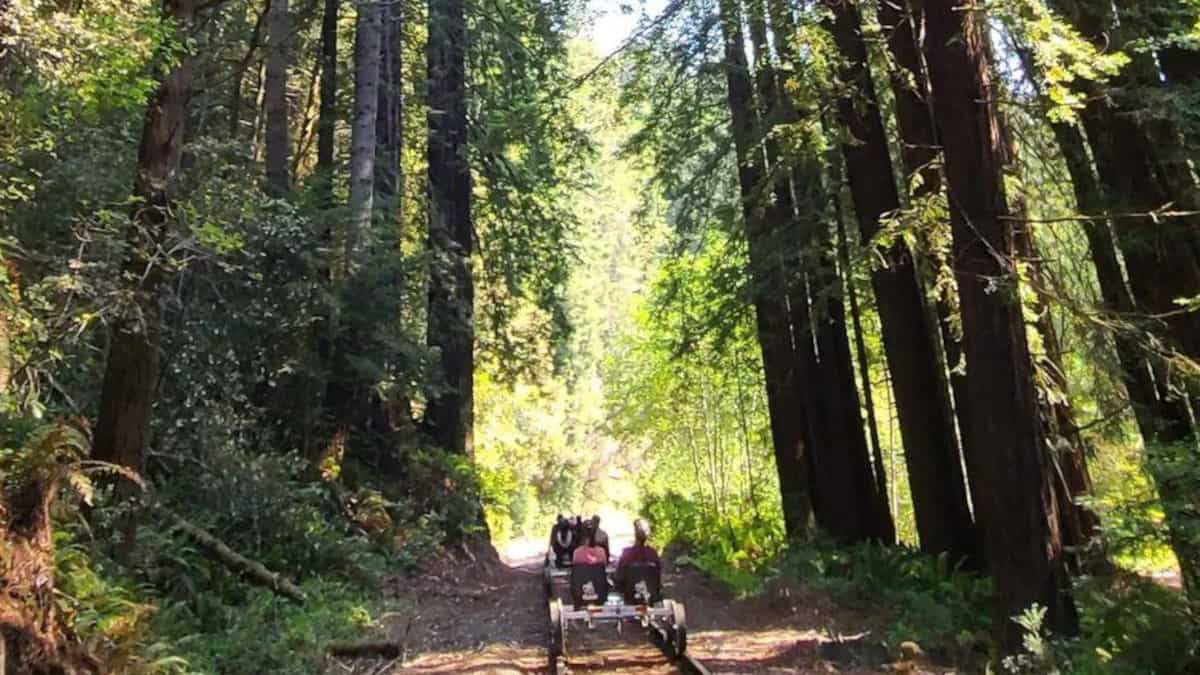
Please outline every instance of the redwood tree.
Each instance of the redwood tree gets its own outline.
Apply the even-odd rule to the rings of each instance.
[[[806,441],[808,420],[799,395],[800,390],[787,304],[782,291],[789,285],[774,246],[766,208],[761,194],[765,176],[763,148],[759,143],[759,121],[755,107],[753,86],[745,51],[740,8],[736,0],[722,0],[720,21],[724,45],[724,65],[732,135],[736,152],[743,224],[749,248],[749,266],[759,345],[762,353],[774,453],[780,482],[786,528],[790,537],[806,532],[812,510]]]
[[[174,226],[170,212],[177,170],[182,153],[195,58],[189,51],[173,62],[163,52],[157,66],[162,69],[160,83],[147,104],[140,141],[133,190],[134,206],[126,236],[127,255],[123,275],[129,284],[129,303],[112,321],[92,452],[93,459],[118,464],[140,472],[149,440],[151,416],[160,373],[160,342],[162,330],[161,290],[168,274],[158,257]],[[195,0],[165,0],[162,12],[176,26],[177,36],[187,36],[197,15]]]
[[[427,323],[427,341],[436,354],[440,380],[430,389],[425,424],[441,447],[459,454],[472,453],[474,349],[474,294],[471,258],[474,243],[471,215],[471,175],[467,160],[466,70],[466,27],[463,0],[429,0],[429,29],[426,53],[428,73],[428,142],[427,146],[429,279]]]
[[[889,367],[907,464],[916,522],[922,549],[933,554],[948,552],[956,559],[970,558],[975,548],[975,537],[954,429],[954,418],[933,327],[929,321],[911,252],[902,237],[897,236],[883,251],[885,263],[872,271],[872,283],[879,312],[884,349]],[[841,56],[839,79],[844,88],[838,95],[839,118],[846,138],[841,146],[862,241],[871,242],[882,230],[881,220],[899,210],[900,204],[882,117],[868,64],[857,7],[848,0],[827,0],[833,16],[826,24]]]
[[[319,204],[327,209],[333,205],[333,179],[335,155],[335,139],[337,108],[338,19],[340,0],[324,0],[320,37],[320,70],[316,174]],[[329,243],[332,239],[331,233],[326,238]]]
[[[380,80],[380,50],[382,27],[381,19],[382,9],[378,1],[360,3],[357,8],[355,52],[355,97],[351,144],[349,221],[345,232],[344,253],[347,273],[353,270],[358,241],[370,227],[374,203],[378,91]]]
[[[1051,464],[1043,446],[1031,360],[1026,340],[1013,255],[1012,221],[1004,188],[1002,140],[993,89],[986,23],[980,11],[962,0],[939,0],[925,3],[926,33],[925,47],[934,101],[934,113],[944,152],[952,227],[955,273],[959,286],[971,413],[971,437],[980,455],[978,480],[987,487],[982,503],[976,505],[987,523],[987,552],[994,590],[994,626],[1003,651],[1020,650],[1022,630],[1010,619],[1036,603],[1047,609],[1046,626],[1063,635],[1077,632],[1078,622],[1064,561]]]
[[[268,34],[264,91],[264,105],[266,118],[265,149],[265,158],[268,192],[275,197],[282,197],[290,191],[290,154],[289,121],[287,93],[288,83],[288,49],[291,31],[288,0],[269,0],[267,27]]]

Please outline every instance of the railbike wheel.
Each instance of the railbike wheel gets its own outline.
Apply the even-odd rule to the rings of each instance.
[[[561,600],[555,599],[548,602],[549,610],[549,649],[551,657],[554,658],[565,655],[565,620],[563,616],[562,605]]]
[[[686,613],[684,604],[679,602],[672,603],[672,620],[671,633],[674,652],[677,657],[682,657],[686,653],[687,643]]]

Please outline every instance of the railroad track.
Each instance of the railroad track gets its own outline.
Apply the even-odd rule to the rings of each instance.
[[[665,631],[656,626],[651,626],[650,631],[651,639],[663,652],[667,657],[675,660],[681,671],[690,675],[710,675],[710,671],[690,653],[686,653],[678,657],[674,655]]]
[[[691,654],[687,653],[681,656],[675,655],[665,630],[656,626],[650,626],[648,632],[648,639],[657,646],[668,660],[672,661],[679,671],[688,675],[711,675],[711,671]],[[556,656],[550,654],[551,673],[555,675],[568,675],[572,672],[566,656]]]

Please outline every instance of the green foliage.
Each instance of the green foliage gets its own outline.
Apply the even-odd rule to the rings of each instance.
[[[1101,522],[1102,534],[1109,557],[1122,568],[1145,574],[1161,572],[1174,567],[1174,558],[1167,541],[1164,505],[1143,466],[1145,460],[1138,449],[1124,444],[1104,443],[1092,459],[1091,468],[1096,487],[1095,496],[1086,501],[1097,510]]]
[[[194,672],[188,660],[179,655],[186,640],[165,638],[154,629],[159,606],[147,601],[153,591],[147,587],[137,587],[130,582],[112,577],[92,558],[79,531],[67,529],[55,532],[56,588],[60,608],[68,618],[69,624],[92,653],[98,656],[110,671],[135,675],[184,675]]]
[[[303,675],[320,672],[325,663],[325,646],[329,641],[356,639],[373,627],[377,608],[365,592],[335,581],[314,578],[301,586],[309,600],[301,607],[262,589],[244,589],[240,603],[229,605],[201,596],[191,607],[180,604],[167,605],[156,618],[156,627],[165,634],[179,636],[180,655],[197,671],[210,674],[273,673]]]
[[[1114,579],[1086,579],[1077,586],[1076,592],[1081,610],[1082,638],[1066,645],[1067,672],[1083,675],[1106,673],[1129,675],[1136,673],[1153,673],[1157,675],[1182,675],[1200,669],[1200,634],[1181,594],[1156,582],[1128,575]]]
[[[1082,637],[1068,638],[1047,633],[1044,625],[1045,608],[1035,605],[1011,619],[1022,629],[1023,652],[1005,657],[1001,663],[1002,673],[1066,674],[1081,675],[1152,673],[1156,675],[1181,675],[1194,672],[1200,664],[1200,636],[1180,594],[1159,584],[1132,575],[1122,574],[1114,578],[1085,579],[1074,588],[1081,612]]]
[[[976,650],[987,643],[991,623],[987,608],[991,589],[990,580],[954,569],[944,556],[933,558],[907,546],[885,547],[870,543],[838,548],[822,538],[790,546],[781,566],[783,573],[817,589],[831,593],[835,599],[852,606],[879,608],[886,618],[885,643],[896,649],[904,641],[917,642],[927,653],[935,649],[955,661],[970,662]]]
[[[1046,113],[1052,122],[1070,122],[1085,103],[1076,86],[1078,80],[1101,82],[1114,75],[1130,62],[1128,56],[1120,51],[1102,52],[1050,11],[1041,0],[1006,0],[992,5],[993,16],[1006,23],[1022,36],[1020,48],[1028,50],[1040,72],[1045,88],[1043,93],[1051,104]]]
[[[785,543],[781,517],[765,518],[758,514],[730,509],[730,516],[725,518],[706,510],[703,505],[669,490],[664,494],[647,497],[642,506],[642,515],[654,523],[657,539],[668,543],[668,549],[684,551],[675,563],[685,562],[695,566],[739,593],[749,593],[760,589],[764,575],[772,571],[777,562],[777,555]]]

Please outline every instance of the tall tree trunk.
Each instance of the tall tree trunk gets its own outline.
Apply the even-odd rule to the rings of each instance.
[[[855,337],[855,355],[860,365],[859,372],[869,439],[872,450],[872,460],[878,495],[887,496],[886,472],[883,464],[881,444],[876,415],[870,375],[870,367],[857,291],[853,279],[849,240],[844,222],[840,198],[834,194],[833,199],[839,262],[844,291],[848,299],[852,326]],[[888,509],[895,518],[894,510]]]
[[[788,244],[784,247],[776,234],[775,250],[796,250],[782,257],[788,314],[791,321],[798,388],[805,412],[805,437],[808,441],[807,468],[814,515],[819,527],[842,541],[894,541],[894,529],[887,503],[886,489],[880,494],[876,477],[872,475],[870,453],[864,433],[845,324],[840,285],[833,254],[829,215],[829,193],[815,149],[803,148],[787,163],[772,163],[772,172],[776,185],[775,205],[791,205],[790,224],[782,231]],[[774,35],[773,45],[784,63],[797,70],[804,67],[793,44],[795,27],[790,8],[780,0],[767,0],[765,12],[761,3],[754,5],[751,14],[752,37],[757,44],[756,51],[768,58],[770,46],[765,43],[764,17],[769,14]],[[781,93],[774,74],[764,79],[763,100],[773,122],[796,123],[802,118],[793,100]],[[764,131],[769,154],[775,143],[769,128]],[[785,176],[791,185],[782,185]]]
[[[771,230],[760,190],[764,187],[765,169],[763,150],[759,144],[759,122],[754,108],[753,89],[744,46],[740,10],[736,0],[722,0],[720,6],[728,101],[731,117],[731,130],[736,150],[743,222],[749,247],[749,266],[756,317],[757,337],[761,350],[766,384],[769,418],[786,528],[790,537],[806,535],[812,509],[806,458],[806,416],[801,402],[787,308],[779,289],[787,287],[780,261],[774,253]]]
[[[239,134],[241,123],[241,115],[243,91],[243,85],[246,73],[258,50],[262,28],[270,6],[269,1],[262,11],[258,13],[251,34],[246,53],[235,69],[233,77],[233,85],[228,106],[228,134],[230,138],[236,138]]]
[[[939,148],[930,100],[927,70],[915,36],[919,14],[902,3],[882,0],[876,4],[889,49],[898,67],[889,72],[889,81],[894,100],[905,186],[909,189],[909,203],[920,203],[942,192],[943,180],[938,167]],[[961,366],[961,341],[953,326],[957,313],[956,298],[941,290],[933,300],[933,316],[940,338],[947,374],[939,369],[938,391],[945,393],[947,380],[953,396],[952,408],[958,427],[957,435],[962,461],[968,470],[965,480],[974,505],[983,498],[976,491],[980,488],[969,478],[976,455],[971,446],[966,372]],[[984,565],[983,543],[986,535],[976,509],[973,568]]]
[[[380,207],[394,215],[398,204],[399,177],[401,168],[403,89],[402,72],[403,40],[403,3],[389,3],[384,7],[381,52],[381,70],[376,137],[377,143],[375,174],[375,187]]]
[[[290,190],[290,153],[288,95],[288,65],[290,38],[290,22],[288,0],[269,0],[267,24],[268,36],[264,101],[266,120],[265,147],[265,158],[268,193],[275,197],[284,197]]]
[[[326,212],[321,215],[320,241],[324,252],[318,264],[319,280],[332,290],[335,280],[334,222],[329,211],[335,205],[334,186],[336,145],[338,61],[338,18],[341,0],[324,0],[320,37],[320,70],[317,133],[317,159],[314,174],[314,187],[318,207]],[[345,407],[347,396],[336,382],[338,374],[334,369],[335,347],[339,321],[339,298],[331,292],[323,313],[324,322],[316,327],[315,337],[321,374],[310,381],[313,391],[321,393],[321,406],[316,410],[307,410],[305,451],[313,466],[318,468],[331,448],[330,439],[337,435],[322,427],[326,421],[313,418],[312,414],[319,411],[326,417],[335,418],[334,427],[343,416],[340,411]]]
[[[319,205],[323,208],[330,208],[334,205],[333,183],[336,146],[335,141],[337,113],[338,19],[340,0],[325,0],[321,26],[320,79],[316,175]],[[327,243],[332,243],[332,233],[328,230]]]
[[[1159,222],[1143,217],[1128,217],[1123,214],[1150,212],[1169,205],[1186,210],[1200,209],[1200,192],[1186,164],[1171,154],[1181,145],[1179,132],[1171,127],[1170,121],[1146,120],[1136,95],[1143,88],[1157,88],[1160,84],[1157,70],[1147,54],[1135,54],[1131,63],[1113,80],[1114,97],[1094,86],[1080,84],[1087,101],[1082,120],[1111,209],[1123,216],[1112,219],[1135,299],[1140,309],[1163,318],[1164,337],[1184,355],[1200,361],[1200,311],[1180,312],[1175,300],[1200,295],[1200,216],[1166,218]],[[1122,48],[1129,39],[1140,37],[1134,33],[1136,21],[1117,21],[1112,5],[1098,0],[1056,0],[1055,6],[1071,20],[1079,32],[1099,46]]]
[[[1025,225],[1015,229],[1018,253],[1026,260],[1034,293],[1035,326],[1041,338],[1044,352],[1042,361],[1036,368],[1042,373],[1047,392],[1042,399],[1043,413],[1043,427],[1058,483],[1056,492],[1061,520],[1063,544],[1071,553],[1069,559],[1074,573],[1088,568],[1097,569],[1103,565],[1103,555],[1096,556],[1087,551],[1099,532],[1099,519],[1095,512],[1079,501],[1092,494],[1092,482],[1086,460],[1086,444],[1079,430],[1070,397],[1069,385],[1064,368],[1061,347],[1051,314],[1048,291],[1049,277],[1043,267],[1030,227]],[[1024,213],[1024,208],[1019,208],[1018,213]]]
[[[876,541],[889,544],[894,542],[895,534],[885,491],[881,495],[876,488],[856,385],[846,326],[845,308],[835,264],[831,224],[822,217],[810,221],[803,240],[809,270],[809,292],[811,320],[815,331],[817,357],[821,374],[820,387],[830,444],[814,453],[818,464],[825,463],[832,472],[831,479],[822,486],[826,502],[832,506],[833,522],[830,529],[834,537],[849,541]]]
[[[872,279],[880,317],[884,347],[892,380],[918,530],[923,550],[935,554],[946,552],[959,561],[970,557],[975,550],[975,536],[954,430],[954,419],[933,328],[929,322],[913,258],[902,237],[896,237],[883,253],[887,264],[873,270]],[[838,79],[849,89],[839,93],[838,108],[840,120],[851,138],[841,145],[861,236],[867,245],[881,231],[881,219],[900,207],[883,121],[870,71],[857,8],[845,0],[827,0],[833,15],[825,26],[833,36],[843,62]]]
[[[143,466],[160,369],[159,347],[162,323],[160,292],[167,275],[163,264],[156,259],[171,230],[170,206],[173,199],[172,189],[181,154],[193,79],[194,56],[187,52],[163,73],[159,86],[147,106],[143,122],[133,194],[136,201],[127,235],[128,257],[124,266],[127,277],[135,280],[131,304],[113,320],[91,456],[96,460],[118,464],[140,472]],[[180,35],[188,35],[196,16],[195,0],[164,0],[162,14],[175,24]],[[126,532],[126,545],[132,545],[132,520]],[[168,61],[163,54],[160,69]]]
[[[1194,203],[1194,183],[1180,184],[1181,177],[1164,169],[1162,158],[1154,155],[1168,150],[1146,140],[1162,136],[1162,128],[1146,130],[1144,121],[1127,107],[1134,103],[1127,98],[1113,102],[1094,87],[1085,87],[1088,102],[1081,117],[1110,212],[1119,248],[1125,263],[1134,309],[1151,316],[1150,330],[1166,344],[1194,361],[1200,360],[1200,311],[1181,311],[1175,300],[1200,295],[1200,229],[1194,216],[1164,219],[1160,222],[1131,215],[1156,210],[1168,204],[1190,209]],[[1178,373],[1162,355],[1150,354],[1149,394],[1142,370],[1130,390],[1131,398],[1153,398],[1152,414],[1143,407],[1138,416],[1148,451],[1147,464],[1164,504],[1171,542],[1180,563],[1185,589],[1192,605],[1200,610],[1200,545],[1188,533],[1194,531],[1200,502],[1158,458],[1159,453],[1183,453],[1184,463],[1200,461],[1186,399],[1189,386],[1193,393],[1192,408],[1197,408],[1199,385]],[[1094,0],[1056,0],[1055,5],[1085,37],[1099,45],[1123,47],[1136,23],[1115,21],[1112,5]],[[1135,55],[1132,63],[1112,83],[1117,90],[1159,86],[1145,55]]]
[[[474,295],[472,271],[473,231],[471,216],[471,176],[468,161],[465,77],[466,31],[463,0],[430,0],[427,51],[428,81],[428,150],[429,216],[428,238],[430,269],[427,332],[429,346],[438,354],[441,381],[431,392],[425,421],[437,442],[448,451],[471,455],[473,442]]]
[[[359,239],[369,232],[373,212],[376,151],[376,123],[380,77],[380,48],[382,28],[380,2],[372,1],[359,3],[356,27],[355,60],[355,98],[351,145],[349,221],[346,229],[343,254],[347,275],[353,271]]]
[[[1043,447],[1032,368],[1017,289],[1017,277],[1012,260],[1013,232],[1004,190],[1002,140],[992,89],[986,25],[979,11],[960,0],[925,2],[927,35],[925,43],[937,125],[944,149],[957,277],[961,301],[973,441],[980,454],[978,479],[987,489],[982,505],[988,538],[987,550],[994,589],[994,625],[1001,648],[1008,654],[1021,649],[1021,630],[1010,618],[1037,603],[1048,609],[1046,626],[1062,635],[1073,635],[1079,626],[1065,568],[1051,463]]]

